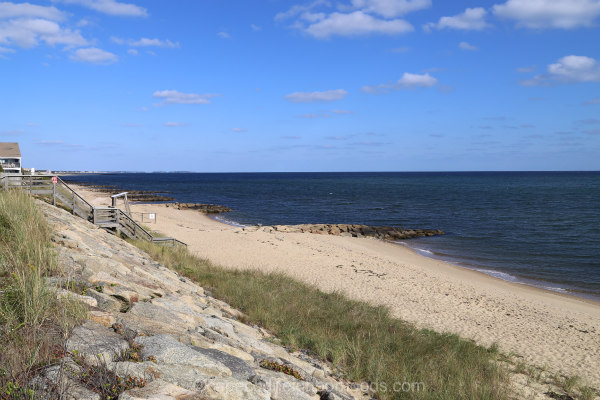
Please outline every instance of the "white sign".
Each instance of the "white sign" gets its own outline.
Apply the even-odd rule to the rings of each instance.
[[[57,178],[58,177],[54,176],[52,178],[52,183],[55,184],[57,183]]]
[[[156,216],[154,213],[150,213],[149,215],[149,219],[154,220]]]

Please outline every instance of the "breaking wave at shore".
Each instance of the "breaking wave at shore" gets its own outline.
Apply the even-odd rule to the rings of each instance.
[[[457,266],[463,268],[471,269],[504,281],[532,286],[538,288],[564,294],[570,294],[589,299],[600,301],[600,296],[593,293],[577,291],[577,288],[566,288],[554,285],[541,280],[523,278],[504,272],[487,268],[482,265],[476,265],[472,263],[466,263],[458,261],[454,258],[434,251],[413,246],[409,243],[405,241],[396,241],[395,243],[411,249],[421,255],[426,257],[440,260]]]

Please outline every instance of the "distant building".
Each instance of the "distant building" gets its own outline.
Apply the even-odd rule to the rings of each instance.
[[[18,143],[14,143],[0,142],[0,165],[6,174],[21,174],[21,155]]]

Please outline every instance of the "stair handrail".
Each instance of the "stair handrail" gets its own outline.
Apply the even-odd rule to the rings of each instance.
[[[94,206],[93,206],[88,202],[73,189],[68,185],[59,177],[57,177],[57,181],[65,187],[82,201],[88,206],[92,209],[94,209]]]
[[[116,208],[118,211],[119,215],[119,219],[123,217],[130,222],[138,229],[139,229],[144,233],[151,238],[151,242],[153,238],[154,238],[152,234],[150,233],[128,215],[125,212],[118,208]]]

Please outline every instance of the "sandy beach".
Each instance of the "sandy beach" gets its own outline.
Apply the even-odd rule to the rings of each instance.
[[[547,367],[552,371],[583,377],[588,384],[600,387],[600,303],[505,281],[474,271],[422,256],[403,246],[369,238],[354,238],[304,233],[284,233],[271,231],[267,228],[228,226],[194,210],[178,210],[155,204],[132,204],[133,213],[156,213],[156,223],[144,223],[151,228],[187,243],[191,252],[228,268],[246,268],[281,272],[327,291],[340,291],[352,298],[389,307],[395,316],[421,327],[458,334],[487,346],[497,342],[503,352],[518,354],[527,363]],[[109,205],[110,196],[73,185],[93,205]]]

